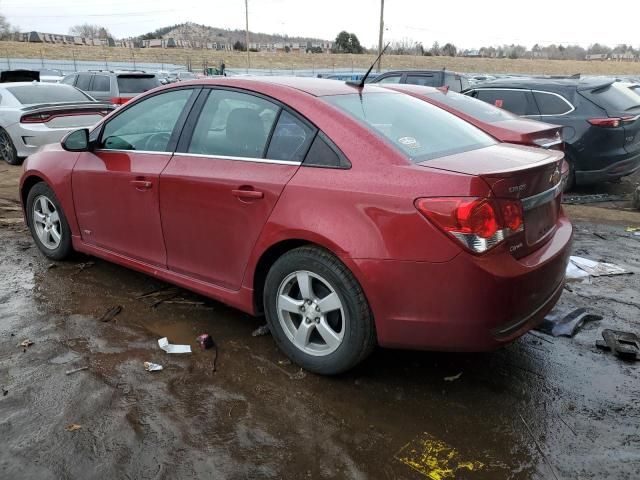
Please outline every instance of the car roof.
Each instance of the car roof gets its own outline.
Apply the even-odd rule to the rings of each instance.
[[[317,97],[321,96],[351,94],[362,92],[365,93],[393,93],[393,92],[371,84],[367,84],[361,89],[356,86],[343,82],[329,79],[309,77],[245,76],[247,77],[226,77],[207,79],[201,79],[182,83],[182,85],[190,84],[223,85],[248,88],[264,86],[277,86],[295,89]]]
[[[455,71],[443,69],[420,70],[412,69],[408,69],[404,70],[391,70],[383,73],[382,75],[393,74],[405,74],[403,73],[412,74],[423,74],[444,73],[450,73],[450,74],[466,76],[466,74]]]
[[[568,88],[573,87],[581,90],[594,88],[612,83],[616,79],[612,78],[595,78],[545,77],[519,77],[517,78],[501,78],[487,82],[480,83],[473,86],[469,89],[488,88],[540,88],[544,87],[559,88]]]
[[[0,87],[4,87],[29,86],[42,86],[58,88],[62,87],[65,88],[75,88],[69,85],[60,83],[50,83],[34,81],[29,82],[12,82],[0,83]]]

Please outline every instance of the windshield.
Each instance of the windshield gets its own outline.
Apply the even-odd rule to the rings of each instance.
[[[21,104],[35,104],[48,103],[71,102],[83,102],[92,100],[91,98],[75,88],[70,86],[58,84],[45,84],[37,83],[39,84],[5,87]]]
[[[357,94],[340,95],[323,97],[326,101],[342,110],[388,140],[414,163],[485,147],[497,143],[492,138],[472,125],[448,112],[408,95],[389,93],[366,93],[361,95]]]
[[[160,85],[158,78],[154,75],[118,75],[117,80],[119,91],[122,94],[138,94],[154,88]]]
[[[451,91],[446,93],[438,91],[426,95],[435,101],[484,122],[491,123],[507,120],[511,120],[517,117],[503,109],[497,107],[480,100],[461,94]]]

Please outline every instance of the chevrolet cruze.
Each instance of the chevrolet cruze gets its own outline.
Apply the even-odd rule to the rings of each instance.
[[[36,244],[48,258],[63,260],[74,250],[115,262],[203,294],[252,314],[264,314],[277,344],[297,365],[324,375],[343,372],[365,359],[375,346],[462,351],[490,350],[516,339],[539,323],[561,295],[573,230],[560,205],[562,152],[502,144],[460,118],[414,97],[371,85],[360,87],[330,80],[302,78],[222,78],[173,84],[145,93],[105,118],[93,130],[81,129],[27,158],[20,184],[24,212]]]

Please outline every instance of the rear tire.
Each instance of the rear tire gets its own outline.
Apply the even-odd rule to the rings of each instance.
[[[328,251],[317,247],[305,246],[287,252],[276,261],[268,272],[265,284],[263,301],[267,322],[278,347],[294,362],[306,370],[319,374],[334,375],[348,370],[366,358],[372,351],[376,344],[375,326],[368,303],[360,286],[354,276],[342,262]]]
[[[18,158],[17,151],[15,147],[11,138],[6,130],[0,128],[0,157],[6,162],[11,165],[19,165],[22,163],[22,159]]]
[[[28,193],[26,207],[28,225],[35,243],[43,254],[52,260],[62,260],[68,257],[72,252],[71,232],[65,215],[54,193],[49,186],[41,182],[34,185]]]

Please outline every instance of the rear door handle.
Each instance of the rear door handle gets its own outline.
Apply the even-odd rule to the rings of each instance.
[[[241,189],[235,189],[231,191],[233,195],[239,198],[254,199],[261,199],[264,197],[264,193],[261,191]]]
[[[151,188],[152,188],[152,182],[144,180],[133,180],[129,182],[132,185],[137,189],[140,190],[147,190]]]

